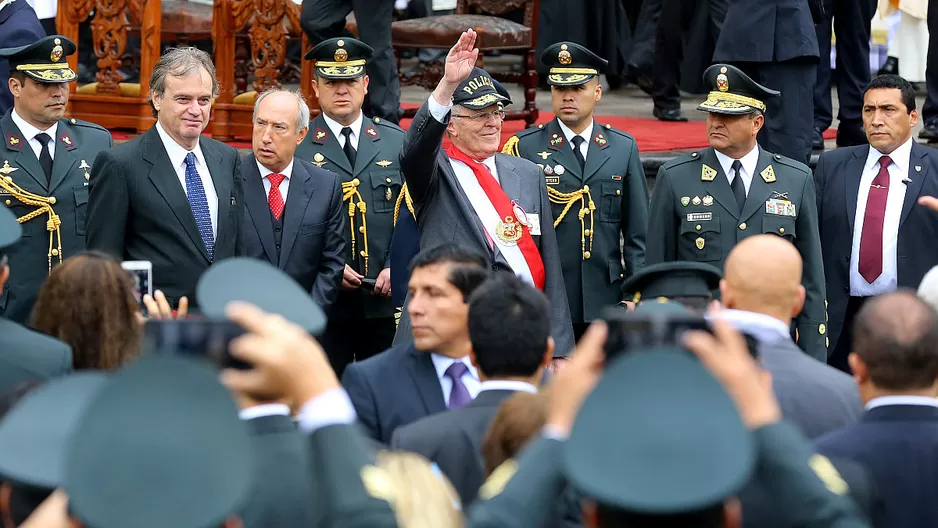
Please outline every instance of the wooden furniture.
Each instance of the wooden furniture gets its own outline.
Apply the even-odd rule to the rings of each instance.
[[[447,49],[454,45],[462,32],[471,27],[479,34],[475,45],[483,52],[497,50],[521,51],[523,55],[523,73],[489,73],[500,82],[513,82],[522,84],[524,88],[524,107],[519,110],[509,105],[506,119],[524,119],[528,128],[536,122],[538,115],[535,99],[538,79],[536,69],[537,19],[539,0],[458,0],[456,14],[397,21],[392,23],[392,44],[397,51],[403,48],[424,48]],[[418,74],[408,78],[401,76],[402,85],[418,85],[432,91],[442,77],[443,63],[435,62],[426,66]],[[523,8],[523,25],[500,17]],[[405,111],[405,117],[412,117],[415,110]],[[482,53],[476,65],[484,67]]]

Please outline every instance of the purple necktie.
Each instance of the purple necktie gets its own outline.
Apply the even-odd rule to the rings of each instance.
[[[461,361],[457,361],[447,368],[444,374],[452,380],[452,386],[450,393],[448,408],[451,410],[460,409],[469,403],[472,399],[466,387],[460,378],[468,372],[468,367]]]

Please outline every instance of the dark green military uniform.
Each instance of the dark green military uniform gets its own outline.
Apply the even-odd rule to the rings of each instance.
[[[506,142],[503,152],[526,158],[541,167],[548,188],[571,316],[577,336],[581,335],[588,323],[598,318],[603,308],[622,301],[621,287],[625,279],[644,266],[645,235],[648,212],[648,194],[646,181],[636,142],[628,133],[594,122],[583,140],[587,150],[582,168],[574,145],[561,128],[558,117],[550,122],[518,133]],[[578,44],[563,41],[546,49],[540,60],[551,67],[547,82],[556,90],[583,85],[596,77],[608,62]]]
[[[45,131],[55,147],[48,149],[50,174],[45,173],[43,150],[38,157],[31,146],[34,135],[27,136],[14,121],[13,115],[18,105],[14,100],[14,107],[0,118],[0,132],[3,142],[0,152],[0,203],[11,210],[23,225],[23,241],[9,252],[10,266],[17,279],[7,285],[0,299],[0,316],[22,323],[27,321],[42,284],[55,264],[85,249],[85,217],[87,213],[89,171],[99,151],[114,145],[110,133],[104,128],[90,122],[61,118],[55,126],[54,137],[50,128]],[[10,62],[12,72],[22,72],[29,78],[26,82],[67,83],[77,78],[64,60],[76,50],[74,43],[62,36],[50,36],[28,46],[0,50],[0,57],[6,57]]]
[[[744,204],[741,209],[713,147],[668,161],[660,168],[651,202],[646,259],[648,264],[679,260],[706,262],[722,270],[726,257],[737,243],[748,236],[769,233],[783,237],[795,245],[804,261],[803,282],[807,295],[804,307],[795,322],[800,347],[815,358],[827,362],[827,344],[825,291],[814,184],[810,169],[802,163],[760,149],[749,191],[743,196]],[[766,107],[760,99],[776,93],[757,84],[732,66],[717,64],[706,70],[705,79],[714,89],[699,109],[714,113],[748,114]]]
[[[364,117],[360,130],[354,131],[359,137],[354,167],[343,149],[345,138],[336,136],[322,114],[311,120],[308,137],[297,148],[295,156],[338,174],[342,183],[343,198],[349,209],[346,234],[347,264],[361,275],[373,280],[390,264],[388,257],[394,225],[394,211],[403,183],[398,160],[403,145],[404,133],[398,126],[379,118]],[[356,359],[363,359],[390,346],[395,331],[393,300],[362,288],[352,291],[342,289],[330,313],[330,321],[323,343],[338,374],[351,359],[337,357],[354,353]],[[356,78],[365,75],[364,67],[371,54],[371,48],[353,38],[325,40],[306,55],[306,59],[316,59],[316,73],[320,78],[340,80]]]

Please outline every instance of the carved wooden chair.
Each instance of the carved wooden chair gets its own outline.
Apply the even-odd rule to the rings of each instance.
[[[523,55],[523,72],[491,73],[499,82],[513,82],[522,84],[524,88],[524,107],[518,111],[514,106],[509,106],[506,119],[524,119],[528,128],[537,121],[538,113],[535,101],[538,78],[536,70],[537,20],[539,0],[458,0],[456,14],[398,21],[392,22],[392,43],[397,51],[404,48],[424,48],[447,49],[454,45],[462,32],[471,27],[478,33],[476,45],[481,52],[497,50],[521,51]],[[410,78],[401,77],[402,85],[418,85],[432,91],[442,76],[444,66],[438,61],[425,66],[422,71]],[[500,17],[523,8],[523,25]],[[476,65],[484,67],[482,53]],[[405,111],[405,117],[412,117],[415,111]]]

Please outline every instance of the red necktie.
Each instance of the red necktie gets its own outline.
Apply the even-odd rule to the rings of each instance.
[[[889,188],[889,175],[887,167],[893,162],[889,156],[882,156],[879,161],[880,168],[870,187],[862,227],[859,254],[858,270],[860,274],[868,283],[872,283],[882,274],[883,262],[883,226]]]
[[[267,175],[271,185],[268,197],[268,201],[271,212],[275,219],[279,221],[283,212],[285,205],[284,201],[279,189],[279,186],[285,178],[284,174],[275,173]]]

